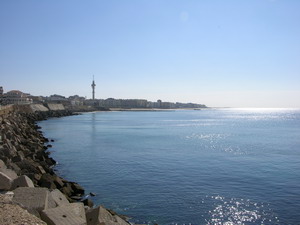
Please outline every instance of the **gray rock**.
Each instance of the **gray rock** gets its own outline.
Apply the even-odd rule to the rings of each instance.
[[[47,223],[49,225],[87,225],[86,220],[78,216],[73,212],[72,208],[66,205],[65,205],[54,208],[41,211],[41,219]]]
[[[19,176],[21,172],[21,170],[17,165],[17,164],[11,162],[10,165],[11,169],[12,168]]]
[[[25,157],[23,152],[22,151],[18,151],[16,157],[15,155],[12,159],[13,162],[18,162],[23,161]]]
[[[76,215],[82,218],[86,221],[86,218],[84,204],[82,203],[77,202],[79,203],[70,203],[70,205],[69,206]]]
[[[49,189],[56,189],[56,184],[55,186],[54,182],[50,181],[44,181],[39,183],[41,187],[45,187]]]
[[[0,190],[10,190],[12,183],[12,179],[6,174],[2,172],[0,172]]]
[[[65,185],[64,184],[61,178],[57,176],[54,176],[54,184],[55,184],[57,188],[61,188]]]
[[[57,207],[57,205],[52,196],[50,192],[49,191],[48,198],[48,209]]]
[[[75,195],[78,195],[76,194],[80,195],[84,195],[84,191],[85,192],[83,188],[78,184],[74,182],[71,182],[71,186]]]
[[[39,173],[39,171],[36,167],[39,165],[31,159],[30,160],[27,156],[27,158],[19,162],[15,162],[22,171],[26,171],[28,173]]]
[[[34,185],[32,181],[28,176],[24,175],[21,176],[13,180],[11,188],[11,190],[13,190],[19,187],[34,187]]]
[[[70,184],[69,183],[65,183],[63,188],[60,189],[62,192],[63,193],[68,196],[74,195],[73,194],[73,190]]]
[[[46,174],[46,172],[42,166],[38,166],[38,168],[41,174]]]
[[[83,204],[86,205],[92,208],[94,205],[93,201],[89,199],[85,199],[81,202],[85,203]]]
[[[56,189],[56,186],[54,182],[54,176],[46,173],[45,175],[44,173],[39,181],[39,185],[43,187],[45,187],[51,189]]]
[[[57,206],[66,205],[70,204],[68,200],[67,199],[64,194],[63,194],[57,189],[54,190],[49,193],[55,202]]]
[[[2,168],[4,169],[0,169],[0,173],[1,172],[5,174],[13,180],[17,178],[18,177],[15,171],[11,170],[12,169],[8,169]]]
[[[114,216],[114,217],[116,220],[116,224],[123,225],[129,225],[129,223],[127,222],[119,216],[117,215]]]
[[[4,162],[0,159],[0,169],[6,169],[7,168]]]
[[[114,216],[102,206],[98,206],[97,208],[91,209],[86,213],[87,223],[89,225],[130,225],[126,221],[122,219],[118,216],[116,215]]]
[[[35,215],[35,211],[39,212],[48,208],[48,193],[49,193],[48,189],[44,188],[23,187],[19,187],[12,192],[14,192],[14,196],[13,201],[22,205],[31,212],[34,212]]]

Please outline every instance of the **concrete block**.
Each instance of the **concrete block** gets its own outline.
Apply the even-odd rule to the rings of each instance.
[[[79,202],[75,203],[70,203],[70,205],[69,206],[76,215],[82,218],[86,221],[86,218],[84,204],[82,203]]]
[[[116,221],[117,224],[120,225],[128,225],[130,224],[123,219],[117,215],[114,215],[114,217]]]
[[[71,208],[67,205],[63,205],[55,208],[44,210],[41,213],[41,219],[47,223],[49,225],[86,225],[86,220],[76,215]]]
[[[10,166],[12,169],[13,170],[18,174],[16,175],[20,175],[21,171],[21,170],[17,165],[17,164],[12,162],[11,161]]]
[[[85,199],[81,202],[85,203],[83,204],[90,207],[91,209],[94,205],[94,204],[92,200],[87,198],[88,199]]]
[[[80,195],[84,195],[85,191],[84,191],[83,187],[82,187],[78,184],[74,182],[73,183],[72,181],[71,186],[73,190],[75,195],[78,195],[76,194]]]
[[[64,184],[61,178],[57,176],[55,176],[54,179],[54,184],[58,187],[56,188],[61,188],[65,185]]]
[[[49,191],[48,198],[48,209],[57,207],[57,205],[52,196],[50,192]]]
[[[1,172],[0,173],[0,190],[10,190],[12,183],[13,180],[7,175],[5,173]]]
[[[67,182],[64,187],[59,190],[63,191],[61,192],[68,196],[71,196],[73,192],[72,188],[71,187]]]
[[[6,169],[7,168],[4,162],[0,159],[0,169]]]
[[[22,187],[19,187],[12,192],[14,192],[14,196],[13,201],[18,203],[22,205],[27,209],[30,211],[35,211],[39,212],[48,208],[48,197],[49,193],[48,189],[44,188],[23,187]]]
[[[91,209],[86,213],[87,223],[89,225],[129,225],[128,223],[116,215],[114,216],[105,209],[104,207],[100,206],[99,207],[92,209]]]
[[[46,180],[42,181],[40,179],[39,184],[41,187],[45,187],[49,189],[56,189],[56,184],[55,186],[54,182],[49,180],[50,181],[44,181]]]
[[[67,199],[64,194],[57,189],[56,189],[50,192],[50,194],[51,196],[55,202],[57,206],[66,205],[66,204],[70,204],[68,200]]]
[[[23,160],[24,160],[24,158],[18,155],[12,158],[12,162],[19,162]]]
[[[46,174],[46,172],[42,166],[38,166],[37,168],[40,172],[42,174]]]
[[[34,187],[34,185],[32,181],[28,176],[24,175],[21,176],[13,180],[11,188],[11,190],[13,190],[19,187]]]
[[[0,173],[1,172],[5,174],[13,180],[17,178],[18,176],[15,171],[14,171],[10,169],[2,168],[4,169],[0,169]]]

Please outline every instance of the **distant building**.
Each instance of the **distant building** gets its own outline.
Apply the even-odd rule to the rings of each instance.
[[[100,102],[101,100],[86,99],[83,104],[87,106],[92,106],[96,107],[101,106]]]
[[[4,95],[3,94],[3,88],[4,87],[0,86],[0,96]]]
[[[147,100],[141,99],[119,99],[109,98],[105,100],[98,100],[99,104],[99,106],[109,108],[147,108],[148,103]]]
[[[69,99],[64,96],[55,94],[53,95],[48,96],[50,97],[46,97],[44,98],[46,103],[48,103],[63,104],[64,106],[68,106],[72,104],[71,103]]]
[[[75,96],[70,96],[68,99],[71,103],[72,106],[80,106],[84,105],[85,98],[83,97],[77,96],[79,95],[73,95]]]
[[[44,103],[44,98],[41,96],[32,96],[32,95],[28,97],[31,99],[32,99],[33,103],[40,103],[38,104]]]
[[[157,106],[157,108],[161,108],[162,106],[162,101],[161,100],[157,100],[156,108]]]
[[[174,103],[170,102],[162,102],[161,105],[161,107],[159,108],[168,109],[176,108]]]
[[[85,100],[84,104],[87,105],[91,105],[103,107],[108,108],[122,108],[126,109],[135,108],[158,108],[167,109],[186,108],[204,108],[207,106],[193,103],[182,103],[176,102],[178,103],[168,102],[162,102],[161,100],[157,100],[157,102],[153,102],[142,99],[119,99],[109,98],[104,100],[104,99],[95,100],[89,99],[91,100]]]
[[[1,102],[3,105],[14,104],[28,104],[32,103],[32,99],[28,96],[30,96],[30,94],[24,93],[18,90],[14,90],[10,91],[1,95]]]
[[[51,96],[47,97],[47,101],[56,102],[60,102],[58,103],[64,102],[69,100],[64,96],[59,95],[55,94],[53,95],[49,95]]]

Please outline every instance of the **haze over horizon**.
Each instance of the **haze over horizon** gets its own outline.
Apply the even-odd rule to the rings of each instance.
[[[300,0],[257,0],[239,1],[235,0],[221,1],[172,0],[86,1],[73,0],[51,1],[39,1],[35,0],[19,1],[2,0],[0,4],[0,85],[7,91],[16,89],[36,95],[47,96],[53,94],[68,96],[77,94],[91,99],[91,85],[94,74],[96,85],[96,98],[137,98],[151,101],[192,102],[214,107],[283,107],[300,108]]]

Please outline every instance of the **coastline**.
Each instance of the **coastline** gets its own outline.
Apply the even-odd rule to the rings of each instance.
[[[210,108],[176,108],[172,109],[174,108],[169,109],[159,108],[110,108],[109,112],[110,111],[138,111],[136,112],[141,111],[151,111],[151,112],[155,111],[159,112],[164,111],[175,111],[192,110],[205,110]]]
[[[15,205],[20,205],[34,216],[40,218],[48,224],[55,224],[50,221],[51,216],[58,216],[62,211],[66,211],[75,218],[75,223],[68,221],[63,224],[98,224],[89,222],[89,219],[107,222],[104,224],[115,224],[128,225],[127,218],[117,214],[112,210],[106,209],[102,206],[95,206],[89,198],[85,198],[85,191],[78,183],[66,180],[56,174],[53,168],[56,163],[47,150],[53,146],[50,144],[56,140],[50,140],[44,136],[36,122],[42,120],[55,117],[69,116],[77,114],[59,107],[59,110],[30,110],[28,106],[19,108],[17,107],[8,108],[1,110],[0,115],[1,134],[0,139],[0,197],[8,201],[0,200],[0,208]],[[42,191],[46,197],[44,207],[37,207],[29,205],[18,197],[20,190],[24,196],[28,197]],[[38,206],[41,197],[37,195],[36,199],[31,200]],[[56,202],[53,200],[58,196],[64,200],[64,204],[60,204],[60,201]],[[59,211],[54,214],[55,209]],[[76,210],[71,211],[75,206]],[[18,185],[14,184],[19,181]],[[79,215],[75,214],[80,211]],[[28,189],[31,193],[27,193]]]

